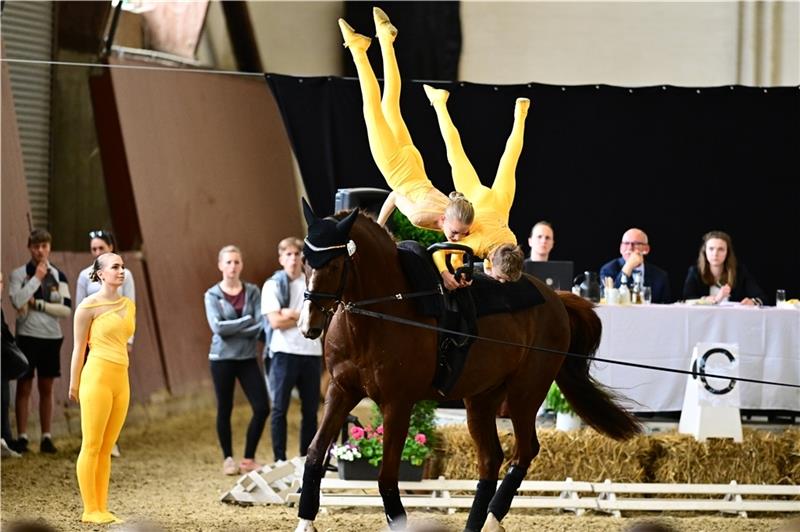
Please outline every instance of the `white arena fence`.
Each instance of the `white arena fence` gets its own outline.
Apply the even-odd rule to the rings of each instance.
[[[565,481],[523,481],[512,503],[512,508],[551,509],[574,512],[578,516],[589,510],[621,517],[623,511],[692,512],[722,512],[747,517],[747,512],[761,512],[800,513],[800,485],[764,485],[738,484],[735,480],[728,484],[678,484],[594,482],[574,481],[568,477]],[[233,488],[222,496],[221,501],[243,504],[293,504],[299,502],[303,465],[303,458],[295,458],[290,461],[267,466],[242,476]],[[478,480],[450,480],[440,477],[416,482],[399,482],[402,502],[408,508],[425,508],[446,510],[451,513],[471,506]],[[376,481],[357,481],[326,477],[321,482],[320,508],[349,507],[383,507]]]

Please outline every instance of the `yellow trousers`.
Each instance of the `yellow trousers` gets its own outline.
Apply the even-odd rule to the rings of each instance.
[[[436,112],[441,134],[446,146],[447,155],[456,189],[464,194],[466,198],[472,202],[475,210],[475,220],[468,235],[457,243],[471,247],[477,257],[489,258],[494,249],[503,244],[517,244],[516,237],[508,226],[508,220],[515,193],[515,171],[522,150],[527,109],[518,100],[514,114],[514,122],[491,189],[482,185],[476,171],[466,155],[458,131],[452,121],[444,101],[435,101],[433,105]],[[436,253],[433,258],[439,271],[446,270],[444,253]],[[462,256],[455,254],[453,261],[454,268],[462,265]]]
[[[463,147],[459,133],[452,121],[444,101],[437,101],[432,104],[436,112],[441,134],[446,146],[448,161],[450,165],[455,189],[464,194],[466,198],[472,202],[476,212],[486,213],[493,211],[492,215],[501,218],[507,222],[515,193],[515,171],[523,146],[525,120],[527,113],[527,108],[523,111],[518,102],[514,115],[514,123],[498,167],[491,189],[481,184],[480,180]]]
[[[391,189],[404,198],[397,202],[397,206],[415,225],[430,227],[435,219],[442,215],[448,203],[447,197],[434,187],[426,174],[422,157],[413,143],[409,132],[400,112],[400,97],[401,81],[392,41],[381,36],[380,41],[384,70],[384,90],[382,100],[378,82],[366,55],[366,50],[350,47],[358,73],[363,102],[363,110],[371,153],[375,162]]]
[[[126,417],[130,396],[130,390],[127,367],[111,362],[90,354],[80,376],[79,397],[81,413],[82,444],[76,467],[79,486],[84,507],[84,520],[100,512],[107,512],[107,503],[111,464],[111,450],[119,435]]]

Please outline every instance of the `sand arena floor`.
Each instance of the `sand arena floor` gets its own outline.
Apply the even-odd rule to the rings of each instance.
[[[123,429],[121,440],[123,456],[113,460],[109,504],[111,510],[127,521],[124,525],[96,526],[80,524],[81,505],[74,467],[80,444],[77,438],[62,438],[55,441],[61,451],[55,455],[38,454],[38,442],[32,442],[33,451],[20,459],[2,460],[1,518],[3,525],[18,519],[42,519],[61,531],[84,531],[96,530],[123,531],[144,530],[141,523],[151,523],[153,530],[183,531],[292,531],[296,525],[296,509],[276,506],[242,507],[218,502],[220,496],[234,485],[236,477],[226,477],[221,472],[221,458],[214,429],[214,410],[208,408],[148,425]],[[591,514],[580,517],[546,511],[525,514],[513,509],[504,521],[507,531],[620,531],[643,519],[659,517],[651,515],[620,519]],[[774,531],[788,524],[785,518],[758,518],[742,519],[733,517],[702,516],[698,517],[667,517],[662,520],[680,531]],[[316,523],[319,531],[373,531],[386,529],[382,512],[356,509],[337,509],[319,515]],[[414,511],[409,513],[412,526],[431,522],[436,526],[424,526],[426,530],[461,531],[466,521],[466,512],[449,515],[436,511],[422,512]],[[234,451],[241,454],[249,409],[245,404],[239,404],[234,412]],[[289,424],[289,455],[297,451],[299,405],[294,403],[291,410]],[[256,458],[263,462],[272,461],[268,424]]]

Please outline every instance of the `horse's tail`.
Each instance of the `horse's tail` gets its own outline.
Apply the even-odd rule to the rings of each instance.
[[[619,440],[627,439],[641,432],[642,428],[637,419],[619,405],[620,396],[595,380],[589,373],[591,358],[582,358],[567,356],[556,378],[556,382],[569,403],[578,415],[592,427],[612,438]],[[592,357],[599,346],[602,330],[602,323],[593,309],[593,304],[580,297],[568,292],[558,292],[569,314],[571,334],[569,352],[585,355]]]

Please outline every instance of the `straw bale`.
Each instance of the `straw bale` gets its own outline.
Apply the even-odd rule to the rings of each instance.
[[[789,450],[789,453],[787,469],[787,479],[789,483],[797,485],[800,484],[800,430],[796,429],[784,431],[783,437],[786,441],[786,445]]]
[[[748,429],[744,429],[743,442],[736,443],[729,439],[709,439],[705,442],[698,442],[690,435],[671,433],[659,437],[659,453],[653,464],[653,481],[663,483],[728,483],[733,480],[743,484],[773,484],[786,483],[791,445],[790,440],[782,434]]]
[[[738,444],[729,440],[713,439],[700,443],[689,435],[681,435],[673,432],[636,437],[624,442],[614,441],[586,427],[579,431],[565,432],[548,429],[537,430],[541,449],[525,477],[532,480],[563,480],[570,477],[576,480],[598,482],[608,479],[618,482],[703,483],[728,483],[732,480],[742,483],[765,484],[800,484],[800,431],[792,430],[776,433],[745,429],[743,442]],[[442,475],[450,479],[479,479],[477,452],[465,426],[440,427],[436,457],[431,468],[432,476]],[[504,431],[498,435],[505,459],[500,475],[505,471],[513,452],[514,440],[512,432]]]
[[[540,451],[526,477],[531,480],[563,480],[569,477],[586,481],[600,482],[608,478],[623,482],[647,482],[647,464],[656,448],[653,439],[646,437],[638,437],[626,442],[616,442],[589,429],[572,432],[565,432],[548,429],[537,430],[540,443]],[[477,453],[467,429],[458,425],[439,429],[440,445],[438,473],[450,479],[478,479]],[[505,431],[498,434],[505,458],[501,471],[505,471],[512,456],[514,445],[514,438],[511,432]]]

